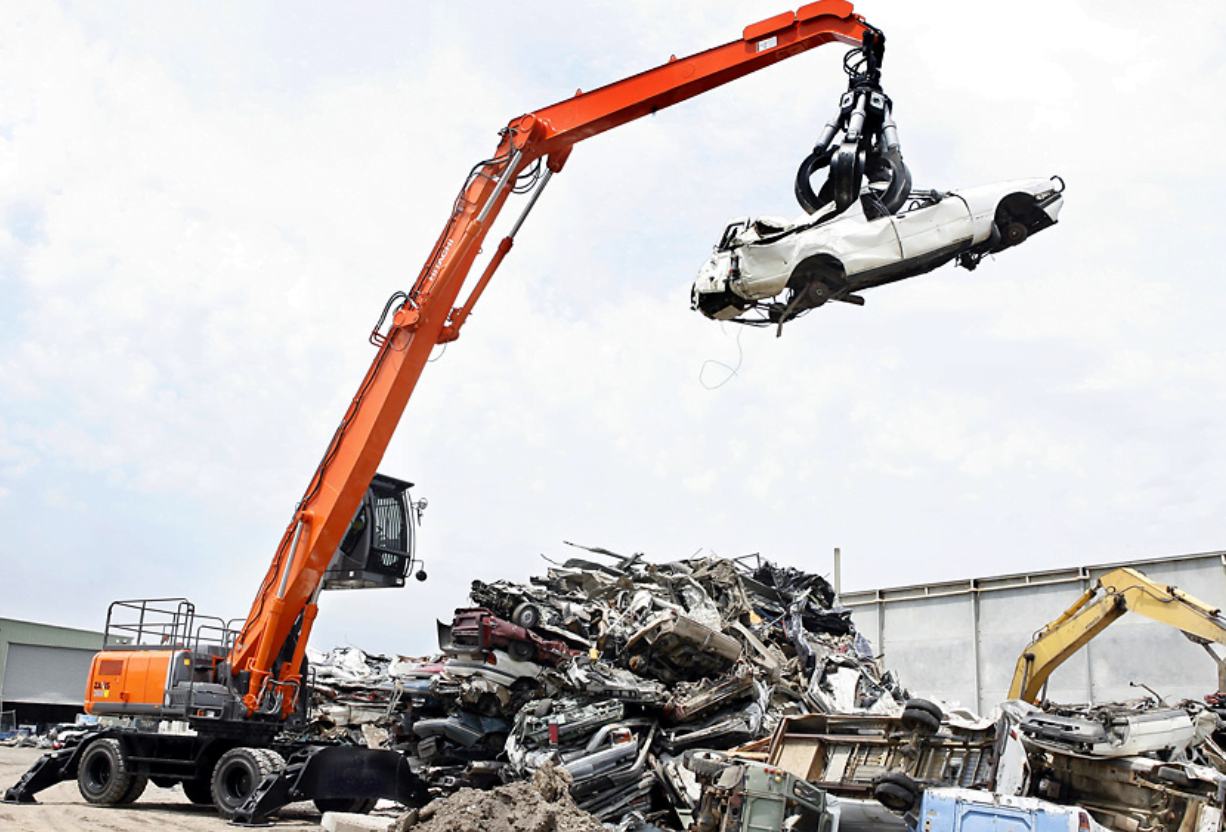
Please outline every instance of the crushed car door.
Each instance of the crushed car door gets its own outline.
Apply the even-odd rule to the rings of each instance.
[[[828,224],[829,244],[832,252],[841,263],[847,276],[889,267],[899,262],[901,253],[900,244],[893,217],[888,215],[869,220],[864,216],[857,203],[845,217]],[[814,252],[804,251],[801,256],[808,256]]]
[[[899,213],[894,218],[902,249],[903,258],[907,261],[926,259],[962,249],[970,243],[973,236],[973,225],[970,211],[963,198],[950,193],[934,205],[928,205],[913,211]]]

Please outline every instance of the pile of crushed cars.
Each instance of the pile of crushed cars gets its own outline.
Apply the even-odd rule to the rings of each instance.
[[[93,720],[83,715],[78,723],[61,723],[47,726],[40,733],[38,725],[23,725],[13,730],[0,733],[0,747],[24,747],[57,750],[86,733],[88,726]]]
[[[1016,701],[1003,704],[988,719],[910,696],[877,662],[824,578],[762,560],[701,557],[661,564],[591,549],[603,559],[573,558],[524,583],[473,581],[469,602],[438,628],[440,654],[416,660],[365,655],[354,648],[313,656],[315,735],[400,750],[440,801],[462,789],[486,789],[527,779],[546,767],[562,771],[576,806],[618,832],[685,830],[743,832],[917,829],[920,818],[947,818],[950,830],[973,832],[970,817],[1035,826],[1039,816],[1070,832],[1094,832],[1100,823],[1120,832],[1216,832],[1221,826],[1226,780],[1217,702],[1162,705],[1152,700],[1092,708],[1038,708]]]

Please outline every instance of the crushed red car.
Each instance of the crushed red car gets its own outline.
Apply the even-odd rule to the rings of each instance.
[[[466,653],[483,652],[496,649],[504,650],[517,661],[528,661],[556,666],[579,652],[558,641],[545,640],[530,630],[497,617],[492,611],[484,607],[456,609],[451,626],[438,622],[439,647],[447,653]]]

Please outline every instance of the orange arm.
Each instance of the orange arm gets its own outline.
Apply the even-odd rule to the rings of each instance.
[[[518,177],[537,159],[548,157],[545,179],[562,168],[573,144],[833,40],[858,46],[867,27],[846,0],[823,0],[746,27],[740,40],[667,64],[513,120],[504,131],[495,157],[475,167],[413,288],[396,311],[386,335],[371,334],[379,350],[297,509],[230,655],[231,673],[251,673],[245,701],[249,712],[289,715],[294,696],[274,697],[278,690],[297,689],[302,657],[316,611],[315,603],[325,570],[359,506],[434,345],[455,339],[475,302],[511,246],[515,229],[503,242],[462,308],[453,307],[491,224],[498,215]]]

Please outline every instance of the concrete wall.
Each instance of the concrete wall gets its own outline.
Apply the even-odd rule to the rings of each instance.
[[[1215,606],[1226,606],[1226,553],[1218,552],[1088,566],[1021,575],[1009,575],[927,585],[842,593],[842,603],[852,610],[854,623],[883,657],[883,662],[913,694],[937,697],[986,713],[1006,696],[1018,658],[1037,630],[1063,612],[1103,573],[1120,566],[1134,566],[1158,583],[1175,586]],[[1125,615],[1062,666],[1050,677],[1047,698],[1064,703],[1116,701],[1146,695],[1145,690],[1130,686],[1130,681],[1146,684],[1168,699],[1197,698],[1217,689],[1217,666],[1202,649],[1169,627],[1134,614]]]

